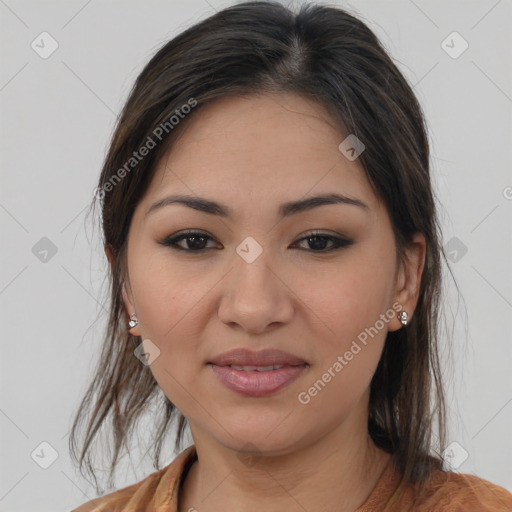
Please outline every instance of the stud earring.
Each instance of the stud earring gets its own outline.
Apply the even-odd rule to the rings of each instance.
[[[398,317],[402,325],[406,326],[408,321],[408,316],[406,312],[402,310],[398,313]]]
[[[134,312],[132,315],[130,315],[129,327],[132,328],[138,325],[139,322],[138,321]]]

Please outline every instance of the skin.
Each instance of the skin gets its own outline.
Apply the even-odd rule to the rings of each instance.
[[[224,98],[207,105],[189,120],[172,149],[160,161],[149,189],[136,208],[129,231],[127,254],[128,275],[123,292],[127,314],[136,313],[139,323],[130,333],[152,341],[161,352],[149,367],[164,393],[188,419],[199,458],[187,475],[178,499],[178,511],[215,512],[229,508],[240,512],[325,510],[354,511],[370,496],[390,457],[375,446],[367,432],[369,385],[381,355],[387,333],[403,327],[395,315],[341,371],[307,404],[298,402],[298,393],[308,390],[351,345],[352,341],[398,301],[411,318],[417,302],[425,255],[425,238],[418,233],[407,248],[405,262],[396,261],[394,236],[387,210],[374,194],[358,160],[348,161],[337,147],[345,137],[321,105],[297,95],[283,94]],[[245,397],[225,387],[206,364],[213,357],[236,347],[281,349],[303,358],[310,365],[296,381],[268,397]],[[277,214],[279,204],[333,191],[365,202],[367,209],[345,204],[325,205],[280,220]],[[171,194],[199,196],[225,204],[233,210],[233,219],[223,218],[174,203],[145,215],[152,204]],[[181,252],[157,242],[186,229],[200,230],[209,236],[201,253]],[[326,253],[333,244],[328,240],[318,249],[304,238],[309,230],[353,240],[354,244]],[[236,253],[237,246],[250,235],[264,250],[250,265]],[[192,251],[197,246],[183,238],[179,245]],[[255,456],[249,464],[240,454]]]

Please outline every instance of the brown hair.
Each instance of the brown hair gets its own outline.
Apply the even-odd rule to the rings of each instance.
[[[226,8],[185,30],[158,50],[138,76],[118,120],[102,170],[93,207],[100,198],[104,244],[113,252],[109,270],[110,304],[108,326],[101,356],[91,383],[77,411],[70,437],[70,452],[82,469],[85,464],[97,483],[89,452],[102,424],[110,420],[115,443],[109,477],[114,473],[121,447],[131,435],[134,425],[154,402],[161,415],[156,431],[153,459],[157,470],[163,441],[171,424],[178,416],[176,451],[180,451],[187,420],[161,392],[148,366],[134,357],[134,350],[140,343],[140,337],[133,337],[126,329],[127,314],[120,294],[126,268],[126,242],[133,212],[147,189],[158,162],[187,121],[208,102],[231,95],[283,92],[301,94],[325,106],[344,132],[356,135],[367,147],[358,158],[375,193],[386,205],[393,227],[399,259],[412,235],[420,231],[427,240],[426,257],[417,306],[408,327],[388,333],[382,356],[371,383],[368,426],[370,436],[379,447],[391,453],[404,481],[424,483],[433,468],[442,468],[442,457],[432,454],[436,427],[439,451],[445,447],[446,415],[438,352],[438,318],[441,287],[441,239],[429,169],[429,149],[426,124],[414,92],[371,30],[361,21],[341,8],[307,3],[296,13],[276,2],[254,0]],[[75,454],[77,431],[87,413],[91,411],[79,457]],[[132,153],[151,141],[156,145],[144,157],[134,162]],[[174,130],[173,116],[180,126]]]

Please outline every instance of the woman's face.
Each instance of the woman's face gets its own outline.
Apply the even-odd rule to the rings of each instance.
[[[384,205],[377,200],[357,159],[351,161],[337,148],[344,139],[321,106],[294,94],[225,98],[205,106],[190,122],[169,153],[161,160],[147,192],[135,210],[129,233],[127,256],[129,278],[123,295],[128,313],[136,312],[139,323],[131,332],[142,337],[154,377],[167,397],[189,420],[193,435],[203,433],[223,445],[238,449],[251,442],[263,452],[282,453],[311,444],[330,433],[366,429],[369,384],[379,361],[387,332],[402,327],[395,313],[402,308],[411,314],[415,306],[424,253],[421,241],[409,252],[410,264],[397,266],[393,230]],[[264,385],[282,377],[223,367],[231,386],[226,385],[210,362],[222,354],[238,347],[257,352],[267,348],[283,350],[307,364],[272,371],[295,378],[273,391]],[[282,208],[285,204],[333,194],[348,197],[358,203],[310,204],[305,208]],[[165,199],[178,195],[220,204],[207,212]],[[175,246],[164,245],[187,229],[201,234],[175,240]]]

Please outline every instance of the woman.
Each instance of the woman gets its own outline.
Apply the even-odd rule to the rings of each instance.
[[[106,341],[98,370],[75,419],[69,447],[76,458],[77,429],[92,402],[92,413],[78,460],[95,476],[89,453],[94,436],[111,415],[115,442],[111,477],[122,447],[138,418],[159,398],[163,415],[155,440],[156,471],[142,481],[81,505],[76,511],[176,511],[261,510],[362,512],[410,510],[511,511],[512,496],[507,490],[475,476],[448,472],[442,463],[445,446],[445,402],[439,367],[437,323],[443,251],[429,172],[429,148],[423,115],[413,92],[368,26],[339,8],[307,4],[296,14],[276,2],[249,2],[227,8],[183,32],[160,49],[140,74],[120,117],[98,184],[105,248],[111,271],[111,310]],[[158,459],[169,425],[178,416],[177,459],[160,470]],[[187,423],[194,443],[182,452],[181,441]]]

